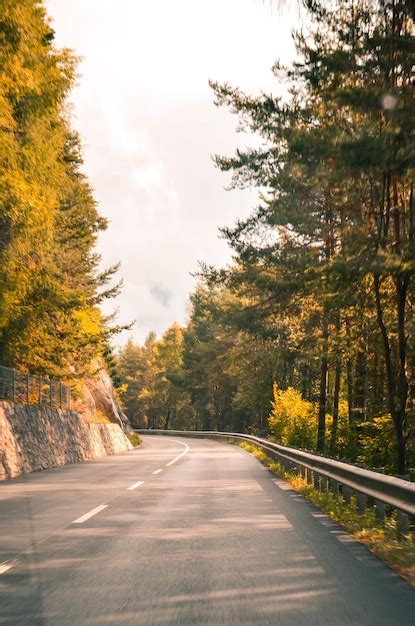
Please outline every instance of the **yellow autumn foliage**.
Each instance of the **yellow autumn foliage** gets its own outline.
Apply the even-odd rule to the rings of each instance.
[[[281,391],[274,382],[273,391],[272,410],[269,417],[269,426],[273,439],[278,443],[295,447],[311,449],[314,447],[317,427],[317,419],[314,404],[303,399],[298,391],[291,387]]]

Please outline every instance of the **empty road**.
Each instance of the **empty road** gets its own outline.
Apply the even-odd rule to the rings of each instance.
[[[144,436],[141,449],[88,463],[57,468],[0,484],[0,624],[40,626],[119,625],[249,625],[412,626],[415,622],[415,591],[334,523],[268,471],[250,454],[233,446],[212,441]]]

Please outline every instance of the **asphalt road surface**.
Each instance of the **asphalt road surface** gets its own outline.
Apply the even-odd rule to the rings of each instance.
[[[275,626],[336,625],[415,626],[415,591],[339,527],[260,465],[254,457],[234,446],[211,441],[145,436],[141,449],[88,463],[67,466],[33,474],[0,485],[0,624],[41,626],[120,625],[270,625]]]

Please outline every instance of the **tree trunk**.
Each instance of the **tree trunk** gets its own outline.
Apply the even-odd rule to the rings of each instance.
[[[306,363],[302,365],[301,371],[302,375],[301,384],[301,394],[303,399],[307,399],[308,378],[308,367]]]
[[[202,430],[205,431],[210,431],[211,429],[211,417],[209,411],[203,407],[202,412]]]
[[[339,399],[340,393],[341,371],[341,362],[339,356],[336,360],[335,375],[334,387],[333,406],[333,419],[329,451],[331,455],[335,454],[337,445],[338,418],[339,412]]]
[[[346,363],[346,374],[347,390],[348,412],[349,428],[352,429],[353,415],[353,396],[354,398],[353,390],[354,386],[353,375],[353,367],[352,358],[349,356]],[[351,341],[350,326],[349,321],[346,317],[346,333],[348,344],[351,345]]]
[[[406,293],[408,285],[407,279],[400,289],[396,281],[398,305],[398,333],[399,355],[400,366],[398,376],[398,386],[397,384],[393,366],[392,353],[389,337],[384,318],[380,289],[380,279],[379,275],[373,274],[374,283],[377,317],[383,343],[387,378],[388,400],[388,406],[395,428],[398,448],[397,469],[399,474],[406,474],[406,408],[408,385],[406,375],[406,348],[405,325],[405,313]]]
[[[405,275],[397,278],[395,282],[396,287],[398,322],[398,352],[399,362],[397,392],[398,392],[398,407],[396,421],[396,430],[398,445],[398,473],[402,474],[406,474],[406,444],[408,436],[407,427],[407,412],[408,390],[409,386],[406,369],[407,355],[407,343],[405,323],[405,319],[407,295],[409,284],[409,277]]]
[[[351,413],[352,418],[351,427],[352,440],[357,452],[359,446],[360,424],[366,420],[366,401],[367,379],[367,364],[366,341],[365,343],[360,345],[356,358],[354,384],[354,390],[353,407]]]
[[[384,379],[383,362],[380,357],[379,353],[380,351],[377,340],[374,346],[373,382],[373,387],[371,403],[372,414],[379,415],[381,414],[384,403]]]
[[[170,421],[171,414],[171,410],[169,405],[167,411],[167,413],[165,419],[165,430],[168,430]]]
[[[326,416],[327,394],[328,355],[328,339],[329,331],[327,315],[325,312],[323,320],[323,341],[320,374],[319,406],[318,419],[317,444],[317,452],[324,452],[325,447],[326,429]]]

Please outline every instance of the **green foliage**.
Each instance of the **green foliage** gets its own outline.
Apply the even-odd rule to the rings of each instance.
[[[349,407],[347,401],[343,399],[339,401],[337,430],[335,436],[335,445],[333,452],[338,459],[351,460],[355,459],[359,449],[355,448],[355,443],[352,438],[352,432],[349,419]],[[333,434],[333,415],[330,413],[327,414],[327,422],[328,436],[331,441]]]
[[[396,454],[396,440],[394,436],[394,426],[390,415],[375,417],[371,421],[361,424],[361,451],[358,458],[359,461],[370,467],[384,467],[386,472],[393,471]]]
[[[103,274],[98,271],[99,258],[94,251],[97,236],[106,226],[106,221],[99,216],[90,185],[80,170],[82,159],[78,136],[70,128],[65,102],[75,78],[76,58],[67,50],[58,50],[53,46],[54,35],[42,3],[37,0],[0,0],[0,329],[0,363],[58,377],[78,376],[90,372],[90,364],[96,356],[108,350],[108,339],[112,332],[109,321],[103,318],[96,305],[104,298],[114,295],[118,288],[102,289],[113,274],[115,267]]]
[[[184,387],[183,350],[184,346],[183,329],[175,322],[158,340],[154,333],[150,333],[143,346],[136,345],[132,340],[128,341],[125,347],[120,350],[117,363],[117,369],[120,378],[122,397],[126,413],[133,425],[143,428],[147,427],[156,428],[193,428],[193,412],[189,395]]]
[[[226,285],[245,310],[246,330],[255,335],[265,331],[285,339],[279,347],[284,365],[274,378],[280,388],[297,387],[304,399],[318,403],[317,447],[321,453],[327,448],[350,458],[369,458],[361,424],[390,413],[393,426],[395,468],[403,474],[413,461],[413,437],[414,321],[412,309],[415,263],[413,240],[415,155],[413,149],[415,110],[412,75],[415,46],[413,11],[409,3],[361,1],[320,0],[306,3],[310,17],[307,28],[295,34],[298,57],[291,69],[275,64],[275,76],[286,84],[288,96],[283,99],[263,94],[254,97],[226,84],[212,83],[217,105],[226,107],[239,117],[240,129],[256,133],[261,140],[260,149],[238,150],[233,157],[216,156],[217,167],[232,174],[232,187],[257,186],[261,191],[261,204],[248,219],[223,232],[234,252],[234,266],[219,273],[205,267],[204,276],[208,282]],[[339,401],[348,401],[347,423],[338,413]],[[383,438],[380,430],[375,428],[375,437]],[[256,312],[255,325],[249,312]]]
[[[119,354],[117,360],[117,367],[120,377],[122,401],[127,415],[133,425],[138,426],[148,425],[144,421],[146,417],[146,412],[143,405],[142,390],[149,386],[152,376],[150,368],[151,343],[147,342],[143,347],[135,345],[130,339]]]

